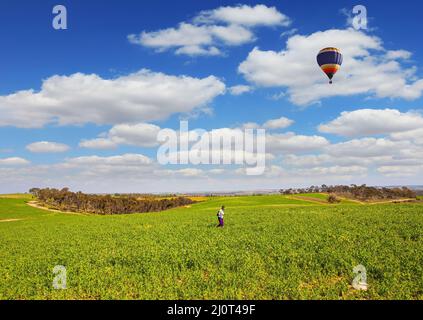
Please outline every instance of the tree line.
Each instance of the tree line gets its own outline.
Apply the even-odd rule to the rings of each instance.
[[[291,188],[287,189],[281,189],[279,193],[286,195],[308,193],[327,193],[344,197],[362,200],[378,200],[383,199],[392,200],[404,198],[410,199],[418,197],[417,196],[416,192],[406,187],[397,187],[393,188],[383,187],[370,187],[364,184],[362,185],[353,185],[348,186],[344,185],[329,186],[325,185],[319,186],[312,186],[308,188],[299,188],[295,189]]]
[[[185,197],[175,197],[162,199],[151,196],[146,199],[138,199],[133,196],[121,196],[103,195],[85,194],[81,192],[71,192],[67,187],[60,190],[52,188],[33,188],[28,191],[35,196],[40,204],[47,207],[63,211],[89,213],[104,215],[124,214],[137,213],[156,212],[166,210],[173,208],[192,204],[194,201]]]

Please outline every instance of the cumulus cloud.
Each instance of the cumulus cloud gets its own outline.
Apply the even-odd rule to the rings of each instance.
[[[305,168],[339,166],[364,166],[383,165],[381,164],[396,162],[393,158],[394,157],[389,155],[377,156],[362,156],[358,155],[340,156],[332,155],[325,153],[323,149],[323,153],[319,154],[296,155],[292,154],[284,156],[283,163],[290,167],[299,168]]]
[[[402,59],[406,60],[411,58],[412,54],[411,52],[404,50],[389,50],[391,51],[387,51],[386,56],[387,59],[391,60]]]
[[[95,156],[86,156],[71,158],[67,160],[63,165],[69,167],[78,166],[85,166],[90,167],[94,165],[119,166],[140,166],[149,165],[153,162],[151,159],[141,154],[123,154],[125,155],[111,156],[107,157]]]
[[[370,110],[364,109],[351,112],[343,112],[340,117],[326,125],[321,126],[322,131],[348,136],[379,134],[385,136],[380,138],[370,137],[369,136],[330,144],[315,152],[303,155],[291,154],[283,156],[283,163],[294,171],[303,170],[317,170],[314,168],[345,167],[364,167],[378,175],[390,179],[390,184],[403,183],[412,177],[415,184],[423,172],[423,140],[422,117],[414,112],[401,112],[389,109],[381,110]]]
[[[91,156],[84,156],[66,159],[64,162],[52,166],[52,170],[56,170],[67,174],[71,177],[93,177],[99,180],[106,179],[110,181],[114,179],[129,179],[132,177],[151,177],[151,173],[156,167],[155,162],[147,156],[140,154],[122,154],[124,155],[119,155],[104,157],[95,155]]]
[[[254,122],[248,122],[241,125],[242,130],[243,129],[257,129],[261,127],[262,126]]]
[[[402,132],[392,133],[390,136],[392,140],[398,141],[412,141],[416,144],[421,145],[423,145],[423,128]]]
[[[405,177],[416,176],[422,173],[423,171],[423,165],[411,165],[403,166],[405,165],[397,166],[399,165],[394,165],[392,166],[382,166],[377,169],[378,172],[388,177]]]
[[[249,122],[242,124],[241,128],[244,129],[264,129],[269,130],[284,129],[290,126],[294,123],[294,121],[288,118],[284,117],[282,117],[275,119],[271,119],[262,124],[260,124],[253,122]]]
[[[323,137],[315,135],[311,136],[300,135],[290,132],[291,133],[277,134],[270,134],[266,136],[266,148],[270,153],[275,154],[286,154],[300,152],[308,152],[313,151],[320,150],[330,144],[328,140]]]
[[[26,146],[26,149],[34,153],[60,153],[68,151],[71,148],[67,145],[62,143],[43,141],[39,141],[41,142],[35,142],[30,144]]]
[[[180,135],[180,133],[169,129],[162,130],[160,140],[165,142],[158,151],[158,160],[162,163],[169,163],[173,164],[177,163],[181,163],[182,159],[186,159],[186,164],[190,163],[194,165],[215,165],[220,164],[229,166],[233,165],[237,166],[242,165],[246,165],[249,169],[253,166],[265,167],[267,160],[273,160],[274,156],[270,153],[266,153],[266,138],[263,131],[260,137],[257,132],[240,130],[240,128],[221,128],[208,131],[199,129],[186,132]],[[178,138],[188,143],[188,148],[179,148],[169,141]],[[180,146],[184,143],[180,142]]]
[[[361,175],[366,175],[368,170],[366,167],[358,166],[334,166],[330,167],[316,167],[309,169],[302,169],[298,171],[300,173],[304,175],[309,175],[328,176],[332,175],[337,176],[341,176],[344,178],[350,178],[354,176]]]
[[[282,32],[280,35],[281,39],[283,37],[285,37],[291,36],[297,33],[298,31],[298,29],[294,28],[293,29],[286,31]]]
[[[182,22],[175,28],[168,28],[150,32],[144,31],[140,34],[129,34],[128,39],[131,43],[155,49],[156,51],[161,52],[173,49],[176,54],[194,56],[206,55],[213,56],[222,54],[221,48],[227,46],[237,46],[255,41],[255,36],[252,29],[256,27],[287,26],[290,24],[290,19],[275,8],[262,5],[251,6],[245,5],[221,7],[213,10],[202,11],[190,22]]]
[[[266,129],[282,129],[286,128],[290,126],[294,123],[294,121],[285,117],[281,117],[281,118],[269,120],[264,123],[263,126]]]
[[[420,129],[391,133],[387,132],[387,136],[382,138],[367,137],[332,143],[323,137],[315,135],[307,136],[290,132],[281,134],[268,131],[266,138],[266,152],[263,156],[266,160],[266,169],[256,177],[246,176],[246,166],[233,163],[239,157],[252,162],[258,155],[240,150],[231,150],[232,142],[209,153],[211,157],[218,154],[221,159],[228,158],[233,164],[227,165],[214,165],[209,167],[191,164],[182,167],[174,165],[159,165],[157,160],[141,154],[128,154],[109,156],[92,155],[69,158],[60,163],[45,165],[31,165],[27,160],[20,158],[0,159],[0,179],[10,187],[16,186],[18,192],[34,186],[63,187],[64,178],[72,189],[94,192],[126,192],[207,191],[211,190],[250,189],[303,186],[313,184],[371,183],[386,184],[405,183],[410,184],[418,182],[423,176],[423,147],[410,138],[411,133]],[[155,134],[160,128],[152,124],[138,123],[115,125],[106,133],[93,140],[83,141],[93,147],[102,147],[101,144],[116,146],[123,144],[143,146],[154,145],[156,140]],[[208,132],[195,130],[188,131],[188,135],[196,135],[190,141],[188,155],[197,155],[204,133],[216,133],[220,136],[238,138],[245,134],[240,128],[220,128]],[[278,127],[293,121],[286,118],[268,120],[268,127]],[[172,156],[179,157],[184,156],[184,151],[178,151]],[[250,124],[255,128],[262,128],[266,125]],[[199,178],[205,182],[202,187],[198,187]],[[396,134],[407,135],[393,139]],[[414,115],[405,111],[402,115]]]
[[[157,135],[160,130],[160,127],[152,124],[142,123],[137,124],[120,124],[112,127],[107,134],[106,138],[101,137],[94,139],[81,141],[79,145],[84,148],[99,149],[111,149],[115,148],[119,145],[129,145],[143,147],[153,147],[158,146]]]
[[[287,127],[294,121],[283,117],[278,119],[270,120],[261,125],[254,123],[246,123],[240,128],[224,128],[214,129],[210,131],[202,131],[192,130],[188,132],[191,149],[188,153],[196,153],[198,148],[203,148],[204,144],[204,137],[212,139],[211,137],[223,137],[231,142],[225,145],[222,144],[220,149],[210,152],[210,157],[215,152],[222,152],[230,154],[232,160],[238,157],[242,157],[250,160],[257,156],[240,148],[234,143],[237,141],[245,141],[248,137],[254,141],[255,132],[243,131],[246,129],[253,129],[268,128],[275,129]],[[330,142],[326,138],[315,135],[298,135],[292,132],[284,133],[276,133],[270,132],[265,135],[265,155],[266,160],[270,161],[274,159],[276,155],[282,154],[299,153],[322,150],[326,147],[330,146]],[[176,159],[180,152],[172,156]]]
[[[127,145],[143,147],[154,147],[158,146],[157,136],[161,128],[156,125],[144,123],[137,124],[122,124],[114,126],[105,134],[101,134],[98,138],[82,140],[79,144],[79,147],[95,149],[113,149],[120,145]],[[284,117],[270,120],[261,125],[254,123],[247,123],[242,125],[242,129],[258,129],[262,128],[269,129],[282,129],[291,125],[294,121]],[[239,128],[220,128],[209,131],[202,132],[202,134],[225,136],[236,138],[244,138],[246,133],[245,133]],[[190,142],[196,141],[199,134],[197,130],[192,130],[188,132]],[[175,135],[179,136],[179,131],[175,131]]]
[[[274,7],[268,7],[264,5],[257,5],[253,7],[246,5],[239,5],[232,7],[228,6],[210,10],[202,11],[194,20],[198,23],[208,23],[223,22],[229,24],[248,26],[252,27],[257,26],[272,26],[277,25],[288,26],[291,24],[291,20],[285,15],[281,13]]]
[[[229,88],[229,91],[231,95],[238,96],[252,91],[252,89],[250,86],[246,85],[237,85]]]
[[[225,84],[215,77],[197,78],[186,76],[175,76],[157,73],[144,69],[138,72],[112,79],[104,79],[94,74],[89,75],[78,73],[68,76],[53,76],[44,81],[40,91],[29,90],[19,91],[9,95],[0,96],[0,126],[13,126],[27,128],[39,128],[51,123],[61,125],[80,125],[88,123],[108,124],[132,123],[165,119],[176,113],[189,113],[204,107],[218,95],[225,94]]]
[[[168,50],[172,48],[175,49],[175,53],[180,55],[182,54],[191,56],[206,55],[220,55],[221,51],[217,46],[225,45],[228,46],[238,46],[255,40],[254,35],[251,31],[244,27],[235,25],[224,26],[208,25],[203,25],[199,26],[188,23],[182,23],[176,28],[165,29],[153,32],[143,32],[139,36],[132,34],[127,37],[131,43],[153,48],[160,52]]]
[[[385,177],[392,178],[409,177],[413,172],[417,178],[423,174],[422,166],[423,160],[423,147],[412,142],[403,140],[397,141],[390,140],[389,138],[361,138],[329,145],[321,149],[320,153],[301,155],[291,154],[284,156],[283,163],[295,171],[298,168],[312,171],[316,168],[343,167],[365,167],[369,171],[373,169],[378,173]]]
[[[420,113],[409,112],[403,113],[394,109],[361,109],[349,112],[342,112],[340,116],[331,122],[319,126],[319,132],[330,133],[343,136],[360,136],[386,134],[409,131],[423,127],[423,118]]]
[[[79,146],[83,148],[94,149],[105,150],[110,149],[114,149],[118,146],[117,143],[112,140],[108,138],[97,138],[93,139],[88,139],[82,140],[79,144]]]
[[[196,168],[183,168],[185,169],[167,170],[168,169],[156,170],[154,173],[159,176],[169,178],[169,177],[184,178],[206,178],[207,174],[205,170],[200,169]]]
[[[391,155],[397,150],[405,148],[410,146],[409,142],[394,142],[388,139],[382,138],[377,139],[375,138],[364,138],[360,139],[356,139],[331,145],[327,147],[327,152],[332,155],[342,157],[349,156],[372,157],[387,155]]]
[[[8,158],[0,158],[0,166],[17,166],[28,165],[30,162],[28,160],[18,157],[12,157]]]
[[[266,51],[255,48],[250,52],[246,60],[241,63],[238,70],[249,81],[257,86],[268,87],[280,87],[285,88],[291,102],[298,105],[306,105],[317,102],[324,98],[339,96],[348,96],[360,94],[364,94],[380,98],[400,98],[411,100],[421,97],[423,90],[423,79],[415,78],[416,67],[408,68],[401,64],[400,60],[410,55],[404,50],[388,51],[383,47],[381,38],[351,29],[342,30],[336,29],[324,31],[320,31],[309,35],[295,35],[287,39],[285,48],[279,52],[270,50]],[[345,57],[341,71],[337,74],[333,85],[329,86],[324,75],[316,63],[316,56],[320,49],[333,46],[339,47]]]

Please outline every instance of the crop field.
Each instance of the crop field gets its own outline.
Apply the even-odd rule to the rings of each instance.
[[[332,205],[307,200],[308,195],[302,195],[302,199],[279,195],[269,196],[214,197],[200,203],[163,212],[126,215],[102,216],[53,212],[28,206],[29,196],[0,196],[0,299],[415,299],[423,299],[423,203],[379,204],[366,205],[348,202]],[[355,276],[352,268],[362,264],[367,270],[368,291],[356,291],[351,284]],[[55,290],[51,284],[55,276],[52,269],[57,265],[65,265],[67,274],[67,290]],[[225,229],[216,228],[216,213],[221,205],[226,205]]]

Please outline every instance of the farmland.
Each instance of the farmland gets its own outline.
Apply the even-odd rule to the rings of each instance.
[[[215,197],[190,206],[157,213],[107,216],[72,214],[42,210],[28,206],[29,196],[12,195],[0,197],[0,299],[423,299],[423,203],[406,203],[362,204],[345,201],[335,205],[324,204],[325,195],[301,195],[296,197],[275,195],[269,196]],[[360,264],[367,268],[368,291],[358,291],[352,288],[353,268]],[[67,290],[56,290],[52,288],[53,268],[57,265],[67,266]],[[216,211],[223,203],[226,207],[225,229],[216,228]]]

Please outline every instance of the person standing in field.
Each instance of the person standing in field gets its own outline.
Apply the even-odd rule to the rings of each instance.
[[[222,227],[223,229],[224,225],[224,211],[225,207],[223,205],[220,210],[219,210],[217,214],[219,223],[217,226],[218,227]]]

